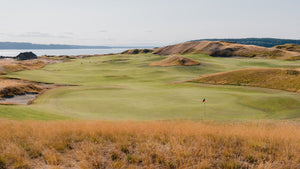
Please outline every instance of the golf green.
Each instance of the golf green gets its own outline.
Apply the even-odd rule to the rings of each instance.
[[[300,119],[300,94],[291,92],[261,88],[236,86],[207,85],[188,82],[173,83],[199,77],[201,75],[238,69],[255,67],[276,68],[291,68],[300,67],[300,61],[290,61],[271,59],[229,58],[219,58],[198,54],[186,56],[202,63],[196,66],[176,66],[168,67],[148,66],[148,64],[165,58],[165,57],[148,54],[140,55],[119,55],[91,57],[50,65],[38,70],[30,70],[11,73],[6,76],[11,77],[36,81],[69,85],[75,85],[49,90],[36,99],[32,105],[22,106],[16,105],[12,106],[0,105],[0,118],[19,119],[53,120],[58,119],[93,119],[116,120],[199,120],[203,119],[230,120],[271,119]],[[202,103],[202,98],[206,98],[206,103]]]

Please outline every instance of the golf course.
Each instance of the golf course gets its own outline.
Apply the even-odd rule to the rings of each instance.
[[[274,1],[269,0],[229,1],[191,0],[185,1],[157,0],[145,1],[135,0],[121,1],[90,0],[62,1],[56,0],[30,1],[12,0],[1,3],[0,52],[0,169],[300,169],[300,0]]]
[[[42,57],[32,60],[3,62],[10,69],[4,69],[0,79],[2,102],[0,106],[0,168],[92,168],[96,169],[105,168],[213,168],[228,169],[251,168],[298,168],[300,159],[299,130],[300,109],[299,76],[300,60],[242,57],[215,57],[195,52],[190,54],[160,55],[145,52],[150,50],[131,50],[122,54],[63,57],[56,56],[48,58]],[[35,97],[26,104],[19,102],[14,103],[10,100],[20,101],[20,98],[30,98]]]
[[[113,55],[88,57],[81,59],[73,59],[68,62],[50,64],[41,69],[10,72],[4,76],[11,78],[16,78],[39,82],[60,84],[64,86],[48,90],[41,95],[29,105],[0,105],[0,118],[19,120],[70,120],[87,119],[116,121],[121,120],[139,121],[164,120],[190,120],[195,121],[204,120],[253,120],[268,119],[285,120],[289,119],[300,120],[300,94],[296,92],[238,85],[217,85],[193,82],[187,80],[198,78],[204,75],[241,69],[252,68],[300,68],[300,60],[294,61],[277,59],[212,57],[204,54],[188,54],[183,56],[200,62],[200,65],[188,66],[175,66],[165,67],[148,65],[168,57],[149,54],[130,55],[126,54]],[[206,103],[201,102],[205,97]]]

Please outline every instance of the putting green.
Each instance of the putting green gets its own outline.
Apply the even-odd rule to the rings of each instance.
[[[47,91],[36,100],[31,106],[0,106],[6,110],[0,111],[0,117],[15,119],[64,119],[68,118],[75,119],[95,119],[118,120],[167,120],[171,119],[188,120],[214,119],[221,120],[275,119],[300,119],[300,94],[296,93],[260,88],[236,86],[222,86],[191,83],[171,83],[178,81],[199,77],[200,75],[226,71],[252,67],[287,67],[291,68],[300,67],[300,61],[287,61],[271,59],[259,59],[217,58],[199,54],[186,56],[202,62],[200,66],[149,67],[148,64],[166,58],[164,57],[146,54],[144,55],[124,55],[93,57],[75,60],[70,62],[49,65],[39,70],[31,70],[12,73],[6,76],[44,82],[74,85],[79,85],[59,88]],[[205,96],[206,104],[201,102]]]

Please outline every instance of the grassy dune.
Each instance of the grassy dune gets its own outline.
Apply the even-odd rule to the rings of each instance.
[[[284,90],[289,91],[296,92],[300,92],[300,71],[295,69],[267,69],[257,68],[255,69],[245,69],[219,73],[204,76],[198,79],[192,80],[193,82],[197,82],[213,84],[234,85],[239,85],[259,87]]]
[[[134,168],[138,167],[155,168],[257,168],[265,169],[268,168],[295,168],[299,167],[300,159],[300,135],[299,124],[289,123],[269,123],[265,122],[249,123],[227,123],[205,122],[158,122],[115,122],[93,121],[67,122],[40,122],[34,121],[20,122],[0,120],[0,168],[10,167],[17,168],[106,168]]]
[[[230,120],[263,119],[299,119],[300,99],[300,95],[294,93],[282,91],[258,88],[231,86],[220,86],[186,83],[174,84],[173,82],[196,78],[202,75],[220,72],[235,70],[243,68],[300,68],[300,61],[289,61],[265,59],[218,58],[200,54],[194,55],[184,55],[202,63],[196,66],[149,67],[148,64],[167,58],[148,54],[141,54],[139,55],[124,55],[93,57],[81,59],[77,59],[72,62],[68,62],[50,65],[38,70],[31,70],[11,73],[6,76],[51,83],[77,85],[68,87],[59,88],[47,91],[35,101],[33,105],[26,106],[6,107],[0,106],[13,114],[9,114],[0,111],[0,117],[15,119],[21,119],[18,114],[23,118],[30,119],[54,119],[58,116],[64,119],[66,118],[120,120],[167,120],[174,119],[197,120],[205,119]],[[24,115],[23,111],[30,111],[38,113],[39,116]],[[206,106],[206,114],[204,117],[204,106],[201,102],[204,97],[207,99]]]

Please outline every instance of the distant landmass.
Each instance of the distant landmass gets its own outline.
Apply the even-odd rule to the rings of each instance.
[[[272,47],[277,45],[290,44],[296,44],[300,45],[300,40],[289,39],[285,39],[269,38],[242,38],[238,39],[207,39],[191,40],[194,41],[227,41],[242,44],[250,45],[254,45],[266,47]]]
[[[37,44],[22,42],[0,42],[0,49],[108,49],[113,47],[105,46],[88,46],[74,45],[70,45],[52,44]]]
[[[130,48],[132,47],[124,46],[90,46],[76,45],[72,45],[54,44],[36,44],[24,42],[0,42],[0,49],[103,49],[120,48]]]

